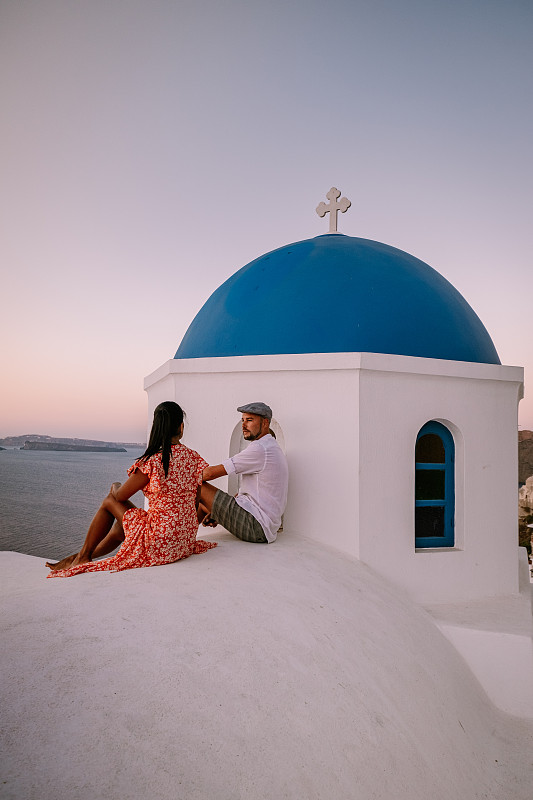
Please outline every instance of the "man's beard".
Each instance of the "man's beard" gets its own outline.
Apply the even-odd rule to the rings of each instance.
[[[243,433],[243,438],[248,441],[252,441],[256,440],[258,436],[257,434],[253,434],[247,431],[246,433]]]

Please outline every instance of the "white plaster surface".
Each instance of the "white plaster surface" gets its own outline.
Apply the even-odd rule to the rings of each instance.
[[[520,592],[506,597],[489,598],[460,603],[445,604],[427,607],[442,632],[463,656],[495,705],[512,714],[533,719],[533,638],[532,587],[530,582],[526,548],[520,548]]]
[[[362,560],[421,603],[447,603],[518,593],[518,561],[516,555],[516,517],[518,470],[517,409],[523,390],[523,369],[516,367],[368,353],[323,353],[317,354],[248,356],[224,358],[171,359],[144,380],[149,402],[149,415],[161,400],[177,400],[189,414],[184,442],[197,450],[212,464],[218,464],[229,455],[231,437],[239,418],[236,407],[259,398],[270,405],[283,434],[290,475],[288,504],[284,517],[285,533],[304,535]],[[415,442],[420,428],[430,420],[439,420],[451,430],[455,443],[455,548],[415,551],[414,537]],[[227,491],[227,480],[216,484]]]
[[[14,553],[0,553],[2,716],[2,772],[0,793],[3,800],[274,800],[456,800],[531,800],[533,723],[497,711],[460,657],[425,611],[359,561],[318,543],[284,533],[271,546],[245,544],[218,529],[205,536],[221,543],[215,550],[166,566],[116,573],[92,573],[69,579],[45,580],[44,560]]]

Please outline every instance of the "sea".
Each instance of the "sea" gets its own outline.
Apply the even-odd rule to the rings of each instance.
[[[142,453],[143,449],[130,449],[121,453],[31,451],[9,448],[0,451],[0,550],[14,551],[44,558],[56,560],[80,549],[93,516],[114,481],[126,482],[128,468]],[[140,492],[130,499],[137,506],[144,506],[144,495]]]

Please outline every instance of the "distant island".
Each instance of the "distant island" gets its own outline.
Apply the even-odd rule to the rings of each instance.
[[[26,441],[23,447],[19,448],[22,450],[58,451],[81,452],[127,452],[126,448],[122,447],[81,445],[69,444],[57,442],[52,442]]]
[[[26,450],[52,450],[87,451],[96,452],[124,452],[126,448],[146,449],[146,443],[128,442],[116,442],[85,439],[53,437],[48,435],[34,434],[26,434],[18,436],[9,436],[4,438],[0,438],[0,448],[12,447],[19,448]],[[35,445],[47,445],[38,447]]]

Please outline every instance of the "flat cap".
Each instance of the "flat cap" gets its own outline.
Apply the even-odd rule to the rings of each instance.
[[[237,411],[244,413],[248,413],[253,414],[264,417],[270,420],[272,419],[272,411],[269,406],[262,402],[252,402],[237,408]]]

